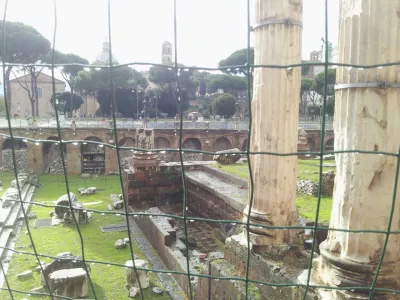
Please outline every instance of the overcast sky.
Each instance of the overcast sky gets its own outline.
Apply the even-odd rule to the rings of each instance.
[[[247,46],[247,27],[246,0],[177,0],[178,52],[178,62],[192,66],[216,67],[219,61],[234,51]],[[111,11],[112,49],[119,63],[124,63],[138,61],[161,63],[161,43],[166,40],[173,42],[174,34],[173,11],[173,0],[111,0]],[[93,62],[101,50],[103,42],[108,35],[107,0],[57,0],[57,22],[56,49],[68,53],[75,53]],[[52,42],[53,37],[54,25],[53,0],[9,0],[6,19],[10,21],[19,21],[33,26]],[[310,51],[321,49],[321,38],[324,34],[324,0],[304,0],[302,59],[308,59]],[[329,40],[337,45],[338,17],[338,0],[329,0]],[[0,0],[0,11],[3,16],[5,0]]]

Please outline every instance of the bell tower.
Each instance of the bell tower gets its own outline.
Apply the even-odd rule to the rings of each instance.
[[[172,45],[170,42],[166,41],[162,43],[162,64],[168,65],[173,63],[172,56]]]

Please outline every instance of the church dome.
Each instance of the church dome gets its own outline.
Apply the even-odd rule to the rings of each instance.
[[[97,55],[96,60],[95,62],[105,64],[109,64],[109,54],[110,46],[108,41],[107,40],[103,42],[103,47],[101,52]],[[112,60],[113,64],[116,64],[117,62],[116,56],[112,55]]]

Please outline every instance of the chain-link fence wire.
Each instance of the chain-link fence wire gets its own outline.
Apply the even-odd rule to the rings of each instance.
[[[112,61],[111,8],[111,0],[108,0],[109,65],[54,64],[57,27],[57,17],[56,0],[54,0],[54,31],[51,64],[36,64],[35,66],[51,67],[52,77],[52,92],[56,93],[54,72],[55,68],[68,65],[82,66],[86,68],[108,68],[110,72],[110,90],[112,94],[112,106],[113,132],[115,144],[84,140],[62,140],[61,128],[57,105],[54,105],[57,124],[57,129],[59,141],[51,141],[43,139],[34,139],[26,137],[14,136],[11,124],[10,107],[8,107],[6,85],[4,91],[9,133],[2,136],[12,141],[12,154],[15,178],[19,178],[16,158],[14,140],[21,140],[32,143],[59,143],[61,150],[63,145],[89,143],[117,150],[118,166],[121,166],[120,150],[161,152],[166,151],[178,153],[182,172],[183,194],[183,208],[182,215],[149,213],[145,212],[129,212],[126,204],[124,212],[128,231],[130,255],[133,262],[133,268],[141,289],[138,270],[150,271],[160,273],[177,274],[187,276],[188,280],[187,294],[189,298],[193,299],[193,288],[191,282],[191,277],[207,278],[215,280],[224,280],[245,282],[245,298],[249,298],[249,283],[257,284],[261,286],[284,287],[299,287],[304,288],[303,300],[311,288],[319,288],[329,290],[369,290],[369,299],[373,298],[376,292],[382,292],[400,294],[399,290],[375,287],[383,261],[390,234],[399,234],[400,230],[391,230],[400,166],[400,152],[394,153],[358,150],[324,151],[324,143],[326,123],[326,119],[322,117],[320,146],[320,152],[302,152],[301,154],[319,155],[319,183],[322,179],[323,159],[324,154],[347,153],[354,153],[392,156],[397,158],[396,170],[394,180],[394,188],[391,209],[386,230],[377,230],[369,229],[351,230],[339,228],[331,228],[327,230],[354,233],[369,233],[384,234],[385,237],[377,268],[371,286],[351,286],[345,287],[310,284],[312,261],[316,243],[312,244],[307,280],[306,284],[296,283],[274,283],[255,280],[249,278],[251,253],[249,234],[249,226],[257,226],[261,228],[278,230],[285,229],[310,229],[314,232],[321,228],[318,224],[322,191],[322,184],[319,184],[318,198],[314,226],[269,226],[251,222],[250,218],[253,201],[253,191],[255,183],[252,172],[250,160],[250,155],[265,155],[286,156],[297,155],[301,153],[252,152],[250,147],[252,127],[252,113],[249,109],[249,123],[247,143],[247,150],[240,153],[247,156],[247,160],[249,172],[249,200],[247,221],[217,220],[187,216],[187,190],[183,158],[183,151],[191,153],[215,154],[214,152],[188,149],[182,149],[183,123],[183,113],[181,107],[181,88],[179,80],[179,74],[182,69],[178,63],[178,53],[176,0],[173,1],[174,7],[174,47],[175,53],[173,70],[176,78],[176,88],[175,95],[180,118],[179,137],[179,149],[142,149],[135,147],[123,147],[118,144],[118,130],[115,107],[115,94],[113,70],[123,66],[146,65],[171,68],[165,65],[144,63],[135,63],[120,65],[113,65]],[[231,224],[242,225],[247,228],[247,257],[245,277],[225,277],[194,273],[190,272],[188,247],[186,247],[186,272],[174,270],[162,270],[136,267],[129,223],[131,218],[136,218],[142,216],[166,217],[182,221],[184,226],[185,241],[188,245],[188,235],[187,226],[188,222],[205,222],[211,224]],[[27,214],[21,194],[21,187],[18,180],[16,182],[25,225],[29,237],[33,252],[19,250],[7,247],[0,247],[6,250],[28,256],[34,256],[40,263],[40,258],[63,259],[59,257],[38,253],[32,236]],[[359,68],[373,68],[398,65],[400,63],[390,63],[375,65],[357,65],[337,63],[330,63],[327,58],[323,63],[315,62],[307,65],[314,66],[324,66],[325,71],[322,116],[326,116],[327,88],[327,71],[330,66],[337,66]],[[94,300],[98,299],[92,279],[86,267],[86,263],[96,263],[108,266],[112,265],[124,268],[127,266],[113,262],[85,259],[85,242],[79,224],[72,213],[79,237],[82,257],[80,260],[85,267]],[[225,70],[233,68],[247,69],[248,74],[255,68],[278,68],[282,69],[300,67],[305,64],[279,65],[254,65],[248,64],[217,68],[185,67],[185,69],[200,70]],[[1,270],[4,276],[5,287],[0,288],[9,293],[11,299],[15,299],[15,294],[33,295],[55,297],[49,288],[47,292],[35,292],[12,289],[3,264],[0,260]],[[60,156],[62,161],[65,186],[69,199],[69,209],[73,210],[70,197],[70,180],[67,175],[65,164],[65,154],[60,150]],[[247,0],[247,24],[248,28],[247,45],[247,61],[250,62],[250,36],[251,32],[250,17],[250,0]],[[328,58],[328,0],[325,0],[325,57]],[[2,53],[6,54],[6,19],[8,1],[6,0],[4,9],[3,24],[3,46]],[[120,212],[85,209],[93,214],[114,215],[120,215]],[[10,64],[5,61],[5,55],[2,55],[3,77],[7,66],[23,67],[21,64]],[[247,82],[249,107],[252,99],[250,77],[248,75]],[[119,177],[124,203],[128,203],[124,192],[122,175],[120,171]],[[56,206],[32,201],[31,205],[53,208]],[[57,298],[68,299],[72,298],[57,295]],[[43,272],[43,265],[39,263],[40,268]],[[140,297],[144,299],[143,292]]]

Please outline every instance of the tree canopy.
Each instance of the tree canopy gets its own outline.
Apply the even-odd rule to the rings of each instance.
[[[199,81],[194,76],[195,71],[188,69],[183,69],[184,65],[180,65],[179,75],[177,79],[175,69],[157,66],[150,67],[149,74],[149,81],[150,81],[159,86],[168,85],[176,90],[177,86],[177,80],[179,78],[180,87],[186,90],[190,98],[194,99],[196,95],[196,90],[199,85]]]
[[[237,50],[225,59],[221,60],[218,65],[219,67],[238,66],[243,66],[247,65],[247,57],[248,53],[247,48]],[[230,68],[229,70],[223,70],[223,72],[230,74],[235,74],[233,75],[240,74],[247,75],[247,68],[245,67],[238,67],[234,68]],[[254,64],[254,48],[250,48],[249,51],[249,64]]]
[[[31,26],[18,22],[10,22],[6,21],[5,23],[1,22],[0,27],[0,48],[4,49],[4,37],[5,39],[5,52],[1,51],[0,57],[9,63],[33,64],[43,60],[44,56],[48,54],[50,50],[50,43],[41,33]],[[32,84],[28,85],[26,83],[18,82],[26,91],[31,104],[31,110],[32,116],[38,115],[38,104],[37,85],[36,80],[43,67],[30,66],[30,67],[19,68],[26,75],[30,76]],[[6,96],[8,107],[11,107],[11,87],[9,81],[13,66],[7,66],[5,72],[4,82],[6,86],[7,95]]]
[[[214,100],[213,105],[213,113],[216,115],[220,115],[228,117],[230,117],[235,114],[236,110],[236,100],[232,95],[228,94],[221,94]]]
[[[77,94],[72,94],[72,96],[70,92],[60,92],[62,93],[57,93],[50,98],[50,102],[53,108],[54,108],[54,100],[56,99],[61,103],[65,103],[65,105],[63,105],[62,111],[65,112],[69,112],[71,113],[72,111],[80,108],[83,103],[83,100],[81,96]],[[71,112],[71,99],[73,104],[72,108]]]
[[[243,48],[235,51],[229,56],[225,59],[221,60],[218,65],[219,67],[240,66],[247,66],[247,48]],[[236,67],[234,68],[229,68],[229,70],[223,70],[223,72],[234,75],[239,74],[247,75],[247,67]],[[254,48],[250,47],[249,50],[249,64],[254,66]],[[310,67],[307,65],[303,65],[301,73],[303,76],[309,73]],[[304,63],[304,61],[301,62]],[[252,74],[252,69],[251,72]]]
[[[236,76],[224,74],[216,74],[214,75],[210,75],[208,79],[208,88],[210,91],[215,92],[219,89],[222,89],[224,93],[236,94],[238,91],[242,91],[247,89],[247,81],[245,77]]]
[[[95,69],[91,68],[89,71],[83,70],[79,72],[73,81],[76,90],[80,92],[82,95],[89,94],[95,95],[100,106],[100,111],[104,114],[109,114],[111,111],[112,98],[111,87],[110,72],[108,68]],[[131,105],[128,103],[137,103],[130,98],[133,97],[132,90],[139,88],[144,89],[147,87],[148,83],[145,77],[139,72],[127,66],[112,68],[113,81],[115,92],[115,101],[116,111],[124,114],[128,113],[126,105]],[[133,110],[129,109],[130,116]]]
[[[336,80],[336,69],[328,69],[327,74],[327,88],[326,90],[327,94],[327,99],[335,98],[334,97],[335,94],[334,87]],[[312,89],[315,91],[320,95],[323,96],[324,92],[324,84],[325,72],[323,72],[319,74],[314,78]]]

